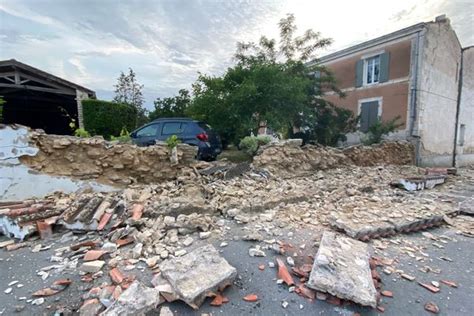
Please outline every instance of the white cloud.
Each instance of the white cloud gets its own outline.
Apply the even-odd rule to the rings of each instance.
[[[463,45],[474,45],[473,18],[473,4],[468,0],[414,0],[382,1],[368,0],[351,1],[335,0],[323,3],[310,0],[246,0],[234,1],[212,0],[193,1],[179,0],[120,1],[110,0],[81,1],[69,0],[3,0],[0,4],[0,37],[2,41],[0,59],[14,58],[98,91],[99,97],[111,97],[113,86],[120,72],[132,67],[145,87],[148,105],[152,104],[153,97],[173,95],[181,88],[189,88],[197,76],[197,72],[220,74],[231,64],[237,41],[257,41],[260,36],[278,37],[277,21],[288,13],[294,13],[300,31],[310,28],[321,32],[324,37],[332,37],[334,41],[331,51],[423,21],[431,20],[438,14],[445,13],[450,17]]]

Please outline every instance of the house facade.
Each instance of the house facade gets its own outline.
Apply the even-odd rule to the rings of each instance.
[[[360,116],[358,131],[348,135],[347,145],[359,143],[364,134],[372,124],[380,120],[387,121],[398,117],[399,129],[387,137],[393,139],[406,139],[415,143],[417,164],[439,166],[462,165],[474,163],[474,106],[473,69],[474,48],[462,48],[448,18],[441,16],[432,22],[421,23],[342,50],[323,57],[313,62],[326,66],[334,73],[340,89],[347,95],[344,99],[333,93],[327,93],[325,98],[337,106],[348,109]]]

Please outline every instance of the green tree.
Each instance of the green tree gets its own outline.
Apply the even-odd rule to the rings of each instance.
[[[144,100],[142,91],[144,86],[141,84],[139,84],[135,73],[131,67],[127,75],[122,71],[117,81],[116,85],[114,85],[115,91],[115,96],[113,100],[114,102],[119,103],[126,104],[130,105],[136,109],[137,115],[135,123],[135,127],[139,126],[147,122],[146,110],[143,108]]]
[[[158,118],[165,117],[182,117],[186,115],[185,112],[187,108],[191,102],[191,96],[188,90],[184,89],[180,89],[177,96],[171,97],[162,98],[157,98],[154,103],[154,110],[150,112],[148,116],[149,120],[154,120]]]
[[[222,77],[212,77],[201,74],[193,87],[194,100],[186,113],[211,124],[225,140],[236,143],[251,131],[256,131],[260,123],[264,121],[274,130],[281,131],[293,126],[310,129],[316,124],[308,124],[307,117],[317,120],[324,118],[319,112],[327,113],[326,109],[330,106],[323,98],[324,91],[334,91],[340,95],[341,91],[337,88],[335,79],[328,69],[313,62],[316,50],[327,47],[331,43],[331,39],[321,37],[319,33],[309,30],[300,36],[295,36],[296,28],[294,15],[289,15],[279,22],[280,34],[279,42],[262,36],[258,43],[238,43],[235,57],[236,65],[228,69]],[[338,115],[343,112],[344,116],[350,116],[350,112],[343,110],[333,110],[331,115]],[[342,124],[331,124],[338,128]],[[343,132],[333,132],[335,136]],[[335,121],[344,118],[339,116]]]

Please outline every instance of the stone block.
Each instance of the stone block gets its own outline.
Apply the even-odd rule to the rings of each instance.
[[[365,243],[328,231],[324,231],[322,238],[313,266],[307,286],[318,291],[326,292],[339,298],[352,301],[365,306],[370,306],[375,308],[377,303],[376,292],[372,278],[369,263],[370,256],[368,251],[368,247]]]
[[[121,294],[117,300],[104,311],[101,315],[106,316],[131,315],[145,315],[145,313],[155,308],[160,302],[159,290],[145,286],[136,280]]]
[[[225,259],[221,257],[216,249],[211,244],[195,249],[195,250],[181,257],[167,260],[160,264],[160,268],[162,275],[170,284],[181,300],[182,300],[195,309],[197,309],[211,292],[216,292],[231,284],[237,274],[236,269],[229,264]]]
[[[101,260],[96,260],[94,261],[84,262],[81,267],[80,270],[87,273],[95,273],[101,270],[105,262]]]

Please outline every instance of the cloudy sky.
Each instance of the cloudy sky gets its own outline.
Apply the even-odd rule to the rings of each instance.
[[[113,98],[113,86],[120,72],[132,67],[137,74],[139,81],[144,84],[147,107],[151,107],[154,98],[174,95],[181,88],[189,88],[199,72],[218,75],[231,65],[236,41],[256,41],[263,34],[273,38],[278,36],[277,22],[288,13],[294,13],[300,32],[310,28],[334,39],[334,44],[326,51],[320,51],[320,55],[423,21],[432,20],[435,16],[445,13],[450,18],[463,46],[474,45],[474,1],[468,0],[332,0],[326,1],[302,0],[114,0],[0,0],[0,60],[13,58],[97,91],[98,98],[109,99]]]

